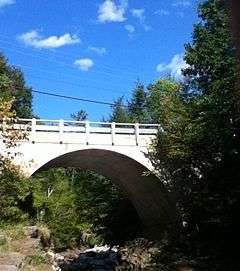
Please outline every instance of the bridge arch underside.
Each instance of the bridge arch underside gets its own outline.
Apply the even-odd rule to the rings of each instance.
[[[76,167],[81,169],[94,171],[109,178],[123,190],[128,198],[136,209],[144,227],[144,231],[147,237],[151,239],[160,239],[164,236],[170,225],[174,220],[174,213],[169,202],[167,193],[164,189],[159,180],[154,175],[144,176],[143,173],[148,171],[146,167],[131,158],[113,151],[98,149],[85,149],[68,153],[55,158],[47,163],[37,170],[34,174],[55,167]]]

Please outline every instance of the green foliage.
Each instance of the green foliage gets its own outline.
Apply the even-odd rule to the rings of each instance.
[[[24,228],[25,224],[23,223],[18,223],[16,224],[5,224],[1,226],[1,228],[6,236],[12,240],[21,240],[25,238],[26,238],[26,233]]]
[[[20,71],[8,65],[6,59],[0,54],[0,123],[0,131],[2,139],[5,141],[5,146],[7,149],[15,146],[16,140],[25,138],[23,133],[6,128],[8,127],[12,127],[13,122],[12,120],[16,117],[30,117],[32,113],[31,103],[32,99],[30,89],[26,88],[23,75]],[[0,224],[6,223],[19,222],[24,220],[28,217],[27,212],[26,205],[31,193],[31,181],[26,179],[20,171],[18,167],[13,166],[11,162],[12,157],[7,158],[0,155],[0,188],[1,186],[0,195]],[[6,126],[2,125],[2,119],[4,118],[8,119],[6,122]]]
[[[86,111],[81,109],[81,110],[76,112],[76,113],[71,114],[71,118],[75,120],[76,121],[85,121],[87,118],[87,113]]]
[[[8,239],[3,239],[1,240],[0,241],[0,253],[4,253],[8,251],[9,249],[9,244],[7,240]]]
[[[186,54],[185,59],[189,66],[184,72],[188,85],[187,94],[189,95],[190,91],[195,93],[196,97],[192,99],[191,114],[194,118],[193,123],[196,133],[195,142],[193,142],[194,152],[199,159],[208,157],[211,161],[206,161],[213,164],[213,160],[221,160],[223,152],[233,152],[233,146],[232,146],[233,138],[237,131],[236,125],[238,117],[235,111],[234,93],[236,73],[235,49],[231,43],[229,25],[229,15],[226,9],[225,2],[221,0],[212,0],[203,2],[199,7],[199,15],[202,20],[194,27],[193,44],[186,45]]]
[[[149,122],[149,114],[147,104],[147,93],[145,90],[144,85],[138,82],[132,93],[130,100],[126,106],[124,103],[124,97],[122,96],[117,99],[114,101],[114,105],[112,107],[112,111],[107,121],[111,122],[128,123],[128,122],[133,123],[145,123]]]
[[[37,266],[48,263],[48,262],[45,255],[44,255],[38,254],[40,255],[30,255],[26,257],[24,261],[25,261],[25,264],[35,266]]]
[[[201,21],[195,25],[192,44],[186,45],[186,52],[185,59],[188,65],[184,73],[186,82],[182,89],[177,87],[174,91],[171,84],[164,84],[167,90],[160,91],[155,94],[155,89],[163,87],[157,83],[152,88],[152,98],[160,103],[151,110],[163,126],[164,132],[159,134],[158,139],[155,145],[155,161],[163,181],[168,184],[168,188],[176,199],[183,219],[188,222],[184,237],[188,242],[189,251],[193,254],[219,256],[230,251],[236,233],[235,226],[239,201],[240,181],[239,165],[240,157],[238,115],[235,109],[235,99],[234,92],[236,73],[236,68],[234,56],[234,48],[231,43],[229,30],[228,13],[223,0],[209,0],[202,3],[199,8],[199,14]]]
[[[7,243],[7,239],[5,238],[1,238],[0,241],[0,247],[5,246]]]
[[[137,83],[135,88],[132,93],[132,96],[128,104],[128,108],[127,111],[129,118],[130,122],[139,123],[144,123],[148,122],[148,118],[147,101],[147,94],[144,88],[144,85],[140,84],[142,83]]]
[[[128,122],[128,117],[125,105],[124,104],[124,96],[120,97],[114,101],[114,105],[112,107],[112,112],[107,120],[109,122],[114,122],[123,123]]]
[[[0,187],[1,187],[0,194],[1,201],[0,202],[0,223],[6,222],[4,223],[18,222],[25,221],[28,216],[26,210],[23,209],[24,203],[31,192],[31,182],[17,171],[4,166],[1,168]]]
[[[37,211],[37,218],[39,223],[47,224],[50,229],[52,233],[54,244],[57,249],[61,249],[69,245],[75,236],[80,236],[80,232],[78,228],[77,221],[78,217],[76,215],[77,211],[74,204],[74,195],[71,189],[70,184],[66,175],[64,169],[53,169],[48,172],[44,172],[40,174],[35,178],[34,183],[33,191],[34,199],[34,206]]]
[[[101,244],[104,242],[112,242],[114,238],[120,239],[124,236],[135,235],[139,220],[136,220],[136,215],[129,206],[119,189],[104,177],[95,173],[72,168],[66,169],[52,169],[47,172],[44,172],[35,177],[34,184],[34,205],[37,211],[39,223],[47,225],[51,232],[51,236],[56,249],[63,249],[67,247],[73,247],[83,243],[91,246],[97,244]],[[128,215],[131,210],[131,217],[128,221],[122,222]],[[128,225],[130,220],[136,226]],[[119,208],[124,208],[122,213],[119,212]],[[119,221],[115,218],[120,215]],[[122,234],[117,234],[120,230]]]
[[[231,43],[229,23],[229,16],[225,1],[221,0],[208,0],[199,5],[199,16],[202,20],[194,26],[193,43],[186,45],[186,52],[185,59],[189,67],[185,69],[184,74],[187,77],[188,83],[193,89],[198,90],[209,95],[216,93],[219,95],[227,94],[231,95],[230,91],[232,88],[232,84],[236,75],[235,61],[234,56],[234,48]]]
[[[23,73],[18,69],[9,65],[6,60],[4,56],[0,54],[0,97],[9,100],[14,98],[13,110],[16,112],[17,117],[24,118],[30,118],[33,116],[32,107],[32,94],[31,89],[27,87],[24,78]]]
[[[189,155],[189,149],[183,140],[184,136],[188,133],[188,129],[187,125],[189,121],[189,115],[187,111],[183,97],[183,89],[180,83],[177,82],[172,79],[166,78],[167,79],[162,79],[153,84],[149,86],[148,105],[151,118],[154,123],[160,123],[163,130],[160,132],[158,140],[158,153],[161,153],[161,157],[165,157],[166,161],[162,161],[168,166],[170,160],[174,159],[179,161]]]

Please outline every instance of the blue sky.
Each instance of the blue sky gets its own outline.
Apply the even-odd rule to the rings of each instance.
[[[66,1],[58,0],[0,0],[0,49],[13,65],[20,67],[24,72],[27,84],[37,90],[90,99],[100,100],[110,102],[122,95],[128,98],[138,79],[146,85],[167,74],[178,77],[181,69],[185,64],[182,58],[185,43],[191,41],[193,25],[196,21],[197,0],[70,0]],[[40,117],[49,119],[70,118],[70,114],[80,109],[84,109],[88,112],[90,120],[97,121],[108,114],[110,110],[108,106],[91,104],[55,98],[34,94],[34,110]]]

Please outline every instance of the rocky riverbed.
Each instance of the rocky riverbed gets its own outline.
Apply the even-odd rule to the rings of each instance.
[[[120,265],[120,255],[117,248],[111,248],[107,246],[102,246],[100,247],[95,247],[91,249],[81,250],[67,251],[60,254],[55,254],[51,252],[48,252],[49,255],[52,255],[53,259],[53,269],[56,271],[67,271],[88,270],[92,270],[107,271],[116,270],[116,267]]]
[[[43,234],[39,228],[32,226],[34,227],[14,228],[0,232],[0,271],[59,271],[92,270],[104,271],[119,270],[167,270],[165,269],[148,269],[156,264],[154,262],[160,251],[153,243],[143,239],[138,239],[128,243],[123,247],[98,246],[91,248],[77,248],[59,253],[55,253],[54,248],[46,248],[44,245],[48,244],[48,238],[42,238]]]
[[[52,257],[53,261],[53,267],[55,271],[71,271],[84,270],[113,271],[115,270],[120,271],[126,270],[138,271],[142,270],[157,271],[169,271],[174,269],[169,269],[165,266],[159,263],[157,265],[156,261],[161,253],[160,249],[151,242],[147,240],[143,239],[137,239],[131,242],[130,242],[123,247],[113,247],[105,246],[95,247],[90,249],[80,250],[71,250],[58,254],[59,253],[47,252]]]
[[[37,227],[26,227],[20,230],[7,230],[0,233],[0,271],[82,271],[90,271],[94,270],[101,271],[196,271],[211,270],[205,263],[205,259],[196,259],[192,260],[185,257],[176,249],[170,251],[163,242],[160,244],[141,238],[125,243],[123,247],[115,246],[111,247],[107,245],[103,246],[96,246],[92,248],[88,248],[84,247],[80,248],[70,249],[60,253],[56,253],[52,247],[47,249],[43,245],[48,243],[46,239],[43,243],[40,231]]]

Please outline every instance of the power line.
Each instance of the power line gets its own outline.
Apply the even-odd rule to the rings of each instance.
[[[57,76],[61,78],[65,77],[70,78],[70,77],[74,79],[80,79],[80,77],[72,74],[68,75],[64,74],[60,72],[50,70],[45,70],[21,64],[15,64],[14,67],[18,68],[21,70],[27,69],[34,72],[39,71],[46,74],[51,76],[53,75]],[[40,78],[45,79],[62,83],[63,82],[61,79],[61,81],[52,77],[49,78],[33,74],[33,76],[31,73],[31,76],[36,77],[38,76]],[[96,87],[92,87],[91,85],[77,84],[71,82],[72,85],[74,85],[82,87],[95,88],[96,90]],[[100,84],[102,81],[91,79],[84,79],[84,82],[89,81],[92,83],[93,82],[97,84]],[[123,92],[113,91],[109,89],[103,88],[101,86],[101,90],[105,90],[113,93],[117,93],[127,94],[126,90],[124,93]],[[118,85],[113,84],[109,84],[109,82],[108,81],[106,86],[108,86],[112,88],[110,89],[117,88],[123,88]],[[68,81],[67,84],[70,84]],[[107,83],[105,82],[103,82],[103,83]]]
[[[96,100],[94,100],[82,98],[70,96],[58,94],[42,91],[34,90],[33,90],[32,88],[32,92],[45,95],[61,98],[73,100],[75,100],[79,101],[92,103],[105,105],[112,106],[113,106],[116,104],[108,102],[107,102]],[[123,107],[127,107],[128,106],[122,105]]]
[[[85,102],[98,104],[111,106],[115,106],[115,103],[105,102],[106,101],[95,100],[83,98],[71,96],[64,95],[60,94],[52,93],[46,91],[42,91],[36,90],[30,87],[31,88],[28,88],[31,92],[44,95],[60,98],[68,99],[73,100]],[[18,90],[22,90],[24,88],[14,87],[14,89]],[[122,103],[121,107],[128,108],[128,106],[123,104]]]
[[[122,74],[122,73],[126,72],[127,74],[131,74],[137,76],[135,77],[139,77],[140,76],[139,72],[135,72],[137,71],[135,70],[129,69],[129,66],[125,65],[121,65],[121,67],[118,62],[118,68],[120,68],[120,73]],[[12,46],[12,47],[24,49],[24,47],[22,46],[17,45],[10,42],[11,39],[9,37],[2,35],[0,35],[0,42],[6,43]],[[54,56],[61,57],[59,58],[67,59],[72,61],[72,59],[76,58],[76,56],[72,54],[68,54],[60,52],[54,52]],[[101,71],[105,66],[105,69],[116,73],[116,70],[115,68],[110,65],[106,64],[101,64]],[[37,49],[29,48],[36,53],[38,53],[40,58],[45,58],[48,54],[42,51],[41,50],[41,55],[39,54],[40,52],[35,50]],[[61,62],[56,60],[53,62],[56,62],[64,64],[64,62]],[[6,48],[2,47],[5,49],[9,49],[9,46],[8,48],[4,47]],[[68,65],[70,64],[65,63]],[[117,70],[118,73],[119,71],[119,70]],[[133,68],[135,69],[137,67]],[[10,40],[8,41],[6,40]],[[38,57],[37,55],[36,57]]]
[[[52,77],[48,77],[36,74],[35,68],[30,67],[25,65],[16,64],[15,67],[22,69],[20,70],[26,69],[30,70],[29,76],[32,77],[40,79],[44,79],[52,82],[61,83],[74,86],[81,87],[85,87],[91,89],[98,89],[99,91],[99,87],[93,86],[90,84],[91,83],[99,84],[100,81],[88,79],[89,80],[84,80],[84,82],[89,81],[90,83],[84,84],[70,82],[63,80],[56,79],[56,78],[52,76],[57,76],[61,78],[62,78],[66,77],[66,75],[62,73],[59,73],[51,71],[45,71],[40,69],[36,69],[46,74],[51,76]],[[122,95],[128,94],[130,92],[128,91],[120,91],[121,87],[117,85],[107,83],[108,85],[111,89],[105,87],[101,87],[101,90],[112,93]],[[79,79],[79,77],[72,75],[67,75],[68,80],[70,78],[74,78]],[[119,89],[119,91],[115,91],[112,89]]]
[[[34,78],[46,80],[50,81],[51,79],[51,82],[64,84],[77,87],[82,87],[90,89],[95,89],[99,90],[99,88],[95,86],[96,87],[89,85],[84,84],[80,84],[64,81],[65,80],[60,80],[53,78],[48,77],[40,76],[33,74],[29,75]],[[126,92],[113,91],[110,89],[102,88],[101,86],[101,91],[103,91],[116,94],[119,95],[125,95],[128,93]]]
[[[66,61],[60,61],[49,58],[43,57],[44,56],[34,54],[27,52],[22,51],[18,49],[2,46],[1,47],[1,48],[17,53],[31,57],[39,58],[40,59],[51,63],[55,63],[62,66],[75,71],[77,70],[77,67],[74,67],[74,64],[70,64],[65,62]],[[117,78],[122,80],[124,77],[124,81],[127,82],[133,82],[129,79],[125,79],[127,78],[125,76],[121,76],[121,73],[112,72],[104,71],[103,69],[99,70],[97,69],[96,68],[95,73]],[[1,39],[0,41],[1,43]]]

